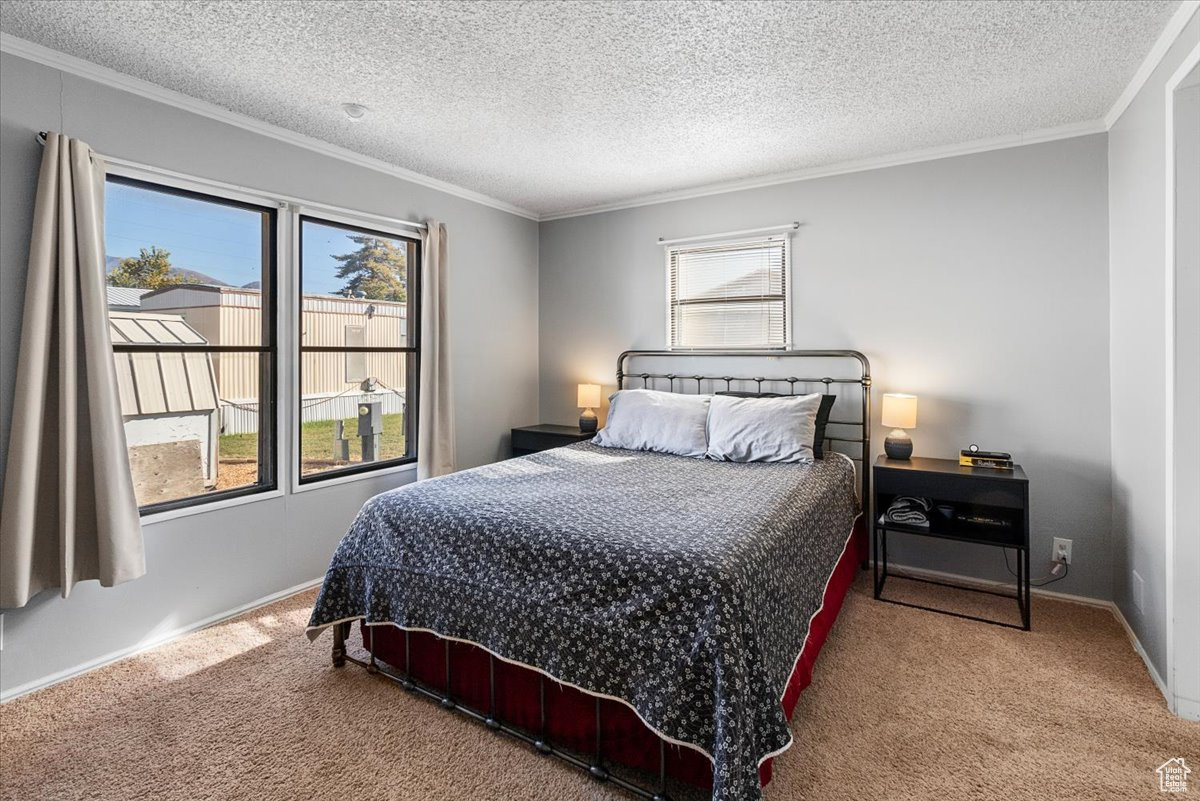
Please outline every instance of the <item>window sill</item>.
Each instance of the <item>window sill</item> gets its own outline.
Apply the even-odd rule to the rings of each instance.
[[[194,505],[164,511],[142,516],[141,521],[143,528],[159,523],[190,516],[223,510],[251,503],[281,498],[285,495],[282,489],[276,489],[237,497],[198,503]]]
[[[404,475],[410,473],[415,476],[417,468],[417,463],[413,462],[396,466],[329,478],[300,484],[298,480],[293,483],[292,494],[297,494],[355,482],[390,476]]]
[[[248,504],[282,498],[285,494],[282,488],[243,496],[214,501],[155,513],[141,517],[142,526],[147,527],[172,520],[206,513],[215,512]],[[293,486],[290,494],[296,494],[338,486],[355,482],[391,476],[415,475],[418,466],[415,462],[378,470],[336,477],[301,485],[297,484]]]
[[[793,346],[790,342],[785,344],[747,345],[719,345],[713,346],[667,345],[665,350],[681,353],[711,353],[737,355],[743,355],[748,352],[759,353],[766,355],[770,352],[791,350]],[[681,378],[686,376],[677,376]]]

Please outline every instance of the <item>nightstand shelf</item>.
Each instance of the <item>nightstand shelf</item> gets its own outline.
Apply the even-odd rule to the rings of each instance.
[[[915,534],[923,536],[969,543],[988,544],[1014,548],[1022,547],[1018,542],[1014,542],[1009,535],[995,532],[984,526],[969,526],[965,525],[946,527],[933,523],[928,527],[914,526],[895,523],[880,524],[892,532]]]
[[[513,428],[511,432],[511,450],[514,457],[527,455],[578,442],[590,440],[596,432],[587,433],[581,432],[577,426],[569,426],[549,424],[540,424],[532,426]]]
[[[1028,479],[1020,466],[1011,471],[964,467],[953,460],[919,458],[895,460],[880,456],[875,463],[873,473],[875,519],[873,523],[874,593],[876,599],[989,623],[1030,630],[1030,585]],[[1017,554],[1016,598],[1021,621],[1019,625],[883,598],[882,593],[889,574],[887,541],[889,533],[956,541],[1014,550]],[[884,516],[894,500],[901,496],[925,498],[931,502],[928,526],[887,522]],[[999,594],[959,585],[946,585],[964,590]]]
[[[888,522],[885,526],[892,531],[966,542],[990,544],[1015,548],[1023,546],[1023,526],[1014,511],[997,507],[975,506],[971,510],[974,514],[1004,522],[1006,526],[945,519],[938,511],[936,506],[950,504],[950,499],[922,495],[931,499],[936,507],[930,512],[930,526],[917,526]],[[881,514],[889,507],[896,495],[877,495],[877,508]]]

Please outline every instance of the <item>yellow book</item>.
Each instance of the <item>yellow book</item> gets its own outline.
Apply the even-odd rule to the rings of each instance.
[[[985,458],[960,455],[959,462],[960,466],[1008,470],[1014,470],[1014,463],[1010,460],[1005,460],[990,458]]]

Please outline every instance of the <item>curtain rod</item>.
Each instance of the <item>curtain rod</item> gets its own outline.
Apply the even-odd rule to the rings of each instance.
[[[229,190],[261,195],[281,202],[281,205],[291,204],[313,210],[364,218],[378,222],[425,231],[428,227],[425,223],[405,220],[322,203],[288,195],[201,178],[141,163],[98,154],[102,160],[108,163],[183,181],[207,185],[219,190]],[[41,131],[34,137],[40,145],[45,145],[47,132]]]
[[[681,243],[765,233],[795,230],[799,228],[801,224],[798,220],[793,222],[779,225],[711,234],[677,238],[668,240],[661,237],[657,240],[660,245],[668,245]]]

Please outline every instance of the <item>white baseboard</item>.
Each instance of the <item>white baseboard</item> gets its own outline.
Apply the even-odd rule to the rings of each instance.
[[[1188,720],[1200,722],[1200,701],[1178,697],[1176,699],[1174,713],[1178,716]]]
[[[1115,603],[1110,603],[1112,612],[1125,631],[1135,651],[1142,659],[1153,681],[1166,701],[1169,707],[1173,707],[1172,700],[1167,685],[1150,659],[1147,653],[1132,628],[1128,623],[1121,610]]]
[[[925,578],[955,583],[970,587],[993,590],[1014,588],[1016,583],[977,578],[947,572],[890,563],[888,567],[889,575],[908,575],[918,578]],[[1063,601],[1082,604],[1095,607],[1110,608],[1114,606],[1111,601],[1053,591],[1031,586],[1031,594]]]
[[[1190,714],[1177,707],[1193,703],[1180,698],[1180,704],[1172,705],[1167,686],[1118,606],[1112,601],[1064,593],[1033,587],[1030,594],[1057,600],[1108,609],[1123,628],[1134,650],[1141,658],[1152,680],[1174,713],[1189,719],[1200,719],[1200,703],[1196,703]],[[1013,588],[1012,583],[977,578],[939,571],[902,565],[889,565],[889,573],[951,582],[984,589]]]
[[[75,666],[0,692],[0,704],[11,700],[127,658],[134,656],[177,639],[183,636],[312,588],[322,581],[323,577],[310,580],[190,624],[165,632],[151,639],[123,649],[118,650]]]

